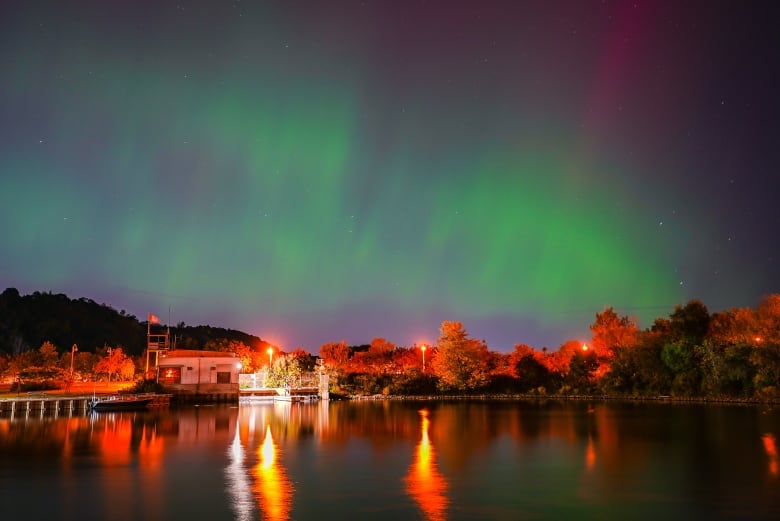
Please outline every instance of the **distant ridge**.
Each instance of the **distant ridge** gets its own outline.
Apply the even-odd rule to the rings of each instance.
[[[91,352],[104,347],[122,347],[127,354],[134,356],[142,355],[146,346],[147,321],[141,321],[134,316],[120,312],[105,304],[99,304],[88,298],[71,299],[67,295],[36,291],[28,295],[21,295],[16,288],[8,288],[0,294],[0,354],[14,354],[37,349],[46,341],[52,342],[60,352],[70,351],[72,345],[77,344],[79,350]],[[263,348],[268,344],[259,337],[240,331],[207,325],[189,326],[182,324],[170,327],[172,340],[174,338],[178,349],[214,349],[231,341],[239,341],[251,347]]]

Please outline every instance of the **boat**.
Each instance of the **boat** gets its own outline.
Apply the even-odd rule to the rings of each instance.
[[[98,396],[94,396],[88,401],[88,405],[91,410],[97,412],[136,410],[143,410],[147,408],[149,404],[153,401],[154,397],[150,395],[124,395]]]

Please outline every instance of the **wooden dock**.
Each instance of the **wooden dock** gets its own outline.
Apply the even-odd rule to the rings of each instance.
[[[14,398],[0,399],[0,417],[31,416],[39,416],[37,417],[83,414],[89,410],[89,401],[92,397],[91,395],[73,396],[66,396],[48,395],[44,393],[28,393]],[[171,395],[160,394],[155,397],[148,407],[167,407],[170,403]]]

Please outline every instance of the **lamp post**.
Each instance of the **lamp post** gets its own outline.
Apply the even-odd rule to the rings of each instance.
[[[424,344],[423,343],[420,347],[422,354],[422,371],[424,374],[425,370],[425,353],[427,346]]]
[[[70,390],[70,386],[71,386],[73,382],[74,364],[74,360],[75,352],[79,350],[78,349],[76,344],[73,344],[72,347],[71,351],[70,372],[70,376],[68,386],[68,390]]]
[[[269,366],[267,371],[265,371],[265,374],[263,383],[263,387],[266,388],[268,387],[268,381],[270,376],[272,363],[273,347],[269,346],[266,352],[268,352],[267,353],[269,357]]]

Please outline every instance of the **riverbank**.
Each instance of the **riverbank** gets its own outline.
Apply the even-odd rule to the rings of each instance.
[[[556,401],[606,401],[629,402],[658,402],[662,403],[709,404],[758,405],[780,405],[780,397],[767,399],[722,397],[712,397],[708,398],[698,397],[656,396],[647,397],[643,396],[576,395],[502,394],[441,395],[369,395],[363,396],[357,395],[334,398],[331,393],[331,400],[373,401],[393,400],[406,401]]]

